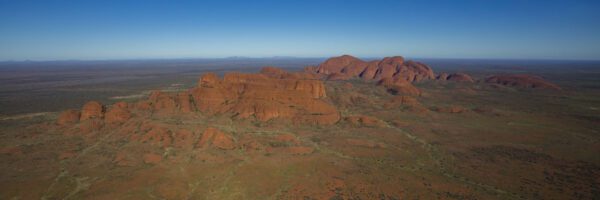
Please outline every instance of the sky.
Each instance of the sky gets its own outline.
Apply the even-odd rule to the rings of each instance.
[[[423,58],[536,59],[600,60],[600,1],[573,0],[557,1],[550,0],[530,1],[493,0],[399,1],[348,0],[344,1],[329,0],[231,1],[179,1],[155,0],[133,1],[121,0],[117,1],[15,0],[0,0],[0,61],[41,60],[159,59],[166,58],[214,58],[234,56],[255,57],[287,56],[302,57],[327,57],[346,54],[362,57],[378,57],[398,55]]]

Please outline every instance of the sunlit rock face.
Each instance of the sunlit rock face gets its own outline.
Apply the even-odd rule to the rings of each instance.
[[[321,80],[298,78],[297,77],[308,77],[311,75],[291,75],[279,69],[268,68],[259,74],[231,73],[226,73],[222,79],[215,78],[214,74],[206,74],[201,77],[199,87],[190,90],[197,110],[211,114],[219,114],[228,113],[235,117],[244,118],[254,117],[260,121],[266,121],[278,118],[291,120],[298,123],[321,124],[331,124],[339,121],[340,117],[336,108],[322,99],[326,97],[325,87]]]
[[[344,80],[356,77],[359,77],[365,80],[380,80],[386,78],[403,79],[409,82],[418,82],[424,80],[435,79],[434,74],[432,69],[428,66],[422,63],[413,61],[405,61],[402,56],[387,57],[381,60],[377,61],[366,62],[350,55],[342,55],[344,56],[334,57],[329,59],[319,65],[316,70],[316,73],[330,75],[331,79],[338,80]]]

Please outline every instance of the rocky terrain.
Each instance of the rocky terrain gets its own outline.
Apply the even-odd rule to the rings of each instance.
[[[226,72],[222,76],[209,72],[201,74],[196,86],[180,91],[153,91],[143,98],[104,105],[100,100],[87,102],[79,109],[66,110],[52,118],[38,123],[4,128],[0,147],[0,187],[0,199],[591,199],[600,198],[600,161],[597,156],[600,149],[596,118],[592,117],[597,111],[582,107],[562,110],[565,98],[559,86],[533,75],[487,75],[477,79],[464,72],[435,73],[430,66],[398,56],[368,61],[345,55],[328,59],[317,66],[307,67],[302,71],[288,71],[275,67],[264,67],[257,73]],[[570,102],[590,102],[575,95]]]

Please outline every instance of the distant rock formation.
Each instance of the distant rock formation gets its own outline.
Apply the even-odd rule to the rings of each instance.
[[[411,61],[405,61],[402,56],[386,57],[379,61],[374,61],[366,62],[349,55],[342,55],[344,56],[334,57],[327,60],[315,68],[305,68],[305,71],[315,70],[314,73],[326,75],[328,80],[346,80],[357,77],[367,80],[373,80],[378,81],[378,85],[381,85],[387,88],[389,92],[394,94],[419,95],[422,93],[411,83],[435,78],[433,71],[430,67],[422,63]]]
[[[489,77],[484,80],[485,83],[498,84],[506,86],[524,88],[543,89],[556,90],[560,90],[562,89],[558,86],[543,79],[543,78],[537,76],[522,74],[515,74],[513,75],[497,75]]]
[[[463,73],[452,73],[454,74],[441,73],[435,78],[438,80],[446,81],[465,82],[469,82],[473,83],[474,81],[470,75]]]
[[[374,61],[366,62],[349,55],[342,55],[344,56],[334,57],[329,59],[319,65],[316,69],[316,73],[328,75],[330,78],[334,78],[336,80],[343,80],[355,77],[359,77],[365,80],[380,80],[386,78],[403,79],[409,82],[416,82],[435,78],[432,69],[423,63],[412,61],[405,61],[402,56],[387,57],[379,61]]]

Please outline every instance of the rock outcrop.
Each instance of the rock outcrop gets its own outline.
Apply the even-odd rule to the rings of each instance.
[[[199,148],[215,147],[219,149],[226,150],[231,150],[236,148],[236,145],[234,140],[232,136],[223,132],[220,130],[215,128],[209,127],[204,132],[202,136],[197,145]]]
[[[435,79],[433,71],[430,67],[422,63],[410,60],[406,61],[402,56],[386,57],[379,61],[373,61],[367,62],[349,55],[342,55],[344,56],[334,57],[327,60],[318,66],[315,71],[319,74],[327,75],[327,80],[347,80],[353,78],[361,78],[364,80],[373,80],[378,81],[378,85],[383,85],[392,93],[397,94],[420,95],[420,91],[411,83],[426,80]]]
[[[378,81],[377,85],[380,85],[386,87],[390,93],[397,95],[410,95],[417,96],[421,95],[421,91],[414,86],[409,82],[402,78],[384,78],[379,81]]]
[[[73,111],[66,112],[57,120],[58,124],[74,123],[91,119],[101,119],[109,124],[123,124],[135,115],[148,116],[148,115],[167,116],[198,112],[209,115],[227,115],[234,118],[248,118],[264,122],[271,120],[286,120],[300,124],[333,124],[340,120],[340,115],[335,106],[325,100],[327,96],[323,81],[316,79],[317,75],[303,72],[290,72],[274,67],[266,67],[256,74],[240,73],[234,72],[225,74],[222,79],[213,73],[207,73],[201,76],[197,87],[184,92],[174,93],[155,91],[151,92],[148,99],[129,104],[124,102],[119,102],[106,108],[98,102],[92,101],[85,104],[80,115]]]
[[[474,81],[470,75],[463,73],[452,73],[454,74],[441,73],[435,78],[438,80],[446,81],[465,82],[474,82]]]
[[[342,55],[344,56],[335,57],[328,59],[317,67],[316,73],[328,75],[335,80],[348,79],[354,77],[359,77],[366,80],[380,80],[386,78],[403,79],[409,82],[416,82],[435,78],[432,69],[423,63],[412,61],[405,61],[402,56],[387,57],[379,61],[366,62],[349,55]]]
[[[499,75],[491,76],[485,79],[484,82],[494,84],[498,84],[506,86],[525,88],[541,89],[560,90],[562,89],[558,86],[543,79],[543,78],[536,76],[521,74],[516,74],[514,75]]]
[[[325,87],[321,80],[289,78],[286,75],[280,76],[285,72],[269,68],[258,74],[230,73],[225,74],[222,80],[217,78],[215,74],[209,73],[202,76],[199,86],[191,90],[191,94],[197,110],[210,114],[229,114],[233,117],[244,118],[248,118],[252,117],[260,121],[267,121],[273,119],[285,119],[300,123],[319,124],[332,124],[338,121],[340,117],[336,108],[322,99],[326,97]]]
[[[130,119],[131,118],[131,114],[130,111],[125,108],[124,108],[117,106],[113,106],[112,108],[108,110],[105,114],[105,121],[108,123],[123,123]]]
[[[57,124],[61,125],[65,125],[79,122],[80,117],[81,113],[77,110],[70,109],[65,111],[60,114],[57,120]]]
[[[100,103],[96,101],[91,101],[84,104],[84,105],[81,112],[80,120],[84,120],[96,118],[102,118],[104,114],[104,106]]]

